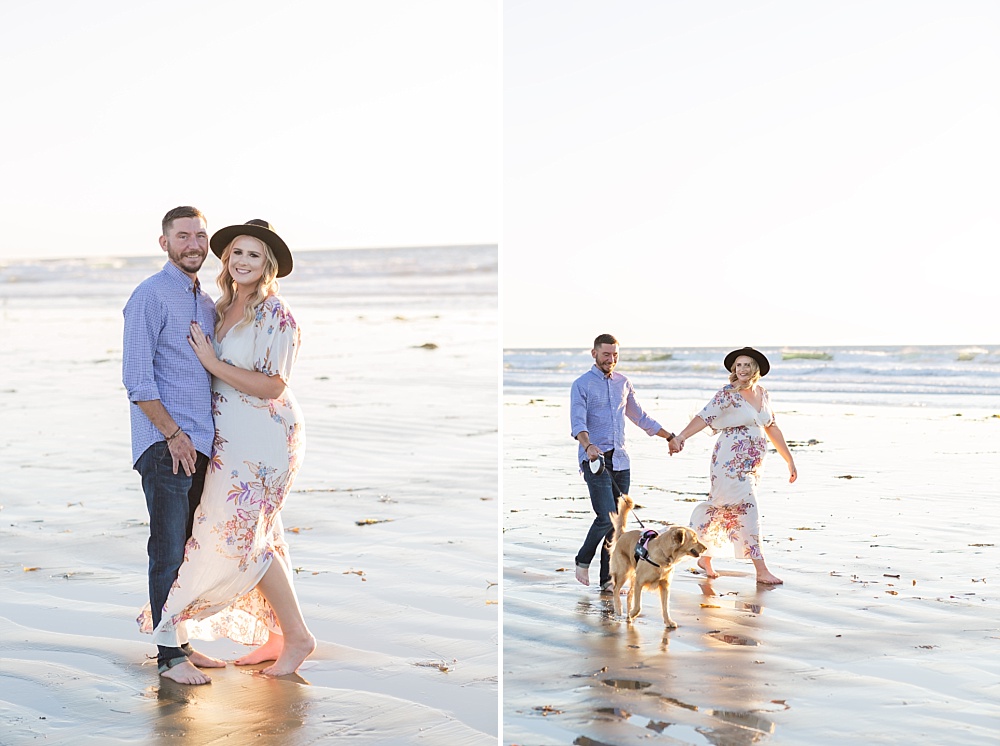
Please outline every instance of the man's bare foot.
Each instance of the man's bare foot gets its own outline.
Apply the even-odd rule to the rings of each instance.
[[[215,658],[209,656],[196,650],[192,650],[187,659],[195,666],[202,668],[223,668],[227,665],[225,661]]]
[[[266,642],[262,645],[236,660],[234,663],[239,666],[252,665],[266,661],[275,661],[279,658],[284,646],[284,636],[271,633]]]
[[[578,565],[576,567],[576,579],[582,584],[586,586],[590,586],[589,577],[589,567],[582,567]]]
[[[711,557],[705,557],[703,556],[698,559],[696,564],[705,574],[709,578],[718,578],[719,574],[713,570]]]
[[[282,676],[294,673],[302,662],[316,649],[316,639],[310,634],[299,641],[285,640],[283,650],[274,664],[262,670],[263,674],[270,676]]]
[[[188,660],[175,664],[173,667],[160,671],[160,676],[167,678],[177,683],[187,685],[202,685],[211,683],[211,678],[203,673],[190,662]]]

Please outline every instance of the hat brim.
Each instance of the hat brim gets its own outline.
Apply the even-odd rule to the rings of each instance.
[[[760,376],[763,377],[770,371],[770,365],[768,359],[762,352],[750,347],[744,347],[730,352],[726,356],[724,360],[725,369],[730,373],[737,358],[741,356],[747,356],[752,358],[757,362],[760,372]]]
[[[293,266],[293,260],[291,252],[284,240],[274,231],[264,227],[251,224],[239,224],[225,227],[217,231],[210,239],[210,248],[217,257],[221,259],[225,249],[234,238],[243,235],[247,235],[259,239],[270,247],[274,255],[278,265],[277,277],[284,277],[291,273]]]

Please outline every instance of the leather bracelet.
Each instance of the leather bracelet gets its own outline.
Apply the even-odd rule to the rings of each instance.
[[[178,436],[182,431],[182,427],[178,426],[177,430],[170,436],[166,438],[166,442],[168,442],[168,443]]]
[[[666,438],[666,440],[668,443],[674,439],[676,437],[674,433],[669,433],[668,431],[668,434]]]

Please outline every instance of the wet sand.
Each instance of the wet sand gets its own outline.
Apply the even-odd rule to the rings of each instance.
[[[4,476],[0,496],[0,743],[178,743],[243,743],[308,744],[349,736],[352,743],[488,744],[498,739],[497,336],[496,295],[476,295],[438,305],[426,298],[412,305],[384,296],[348,300],[300,298],[282,288],[304,332],[302,351],[291,382],[307,420],[306,459],[283,513],[300,602],[319,647],[296,676],[273,680],[235,666],[211,671],[212,685],[188,689],[159,678],[149,656],[156,651],[133,621],[146,599],[147,514],[137,474],[130,469],[127,399],[121,384],[121,301],[9,298],[0,309],[5,349],[0,401],[5,416],[0,441]],[[196,644],[209,654],[232,660],[247,649],[224,639]]]
[[[574,581],[572,560],[593,518],[583,479],[576,471],[565,401],[504,396],[503,537],[504,564],[503,741],[507,744],[807,744],[874,743],[978,744],[996,741],[1000,732],[1000,548],[997,480],[1000,475],[1000,412],[782,403],[772,390],[780,425],[794,452],[800,480],[788,485],[785,463],[770,452],[760,488],[765,558],[785,584],[774,589],[756,585],[751,562],[719,554],[714,563],[722,577],[711,581],[693,572],[693,558],[678,565],[672,586],[671,611],[679,629],[664,630],[656,592],[645,592],[642,615],[630,626],[612,615],[610,598],[596,591],[597,563],[592,564],[590,589]],[[693,504],[707,495],[711,438],[703,433],[689,440],[683,453],[668,459],[665,443],[627,425],[633,461],[631,494],[645,523],[687,523]],[[643,403],[669,429],[680,430],[704,402],[652,399]]]

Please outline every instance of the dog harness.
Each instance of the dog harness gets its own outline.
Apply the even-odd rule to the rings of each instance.
[[[644,532],[637,543],[634,552],[634,557],[637,563],[644,560],[657,567],[661,566],[649,559],[647,545],[650,540],[658,535],[657,531],[650,529]]]

